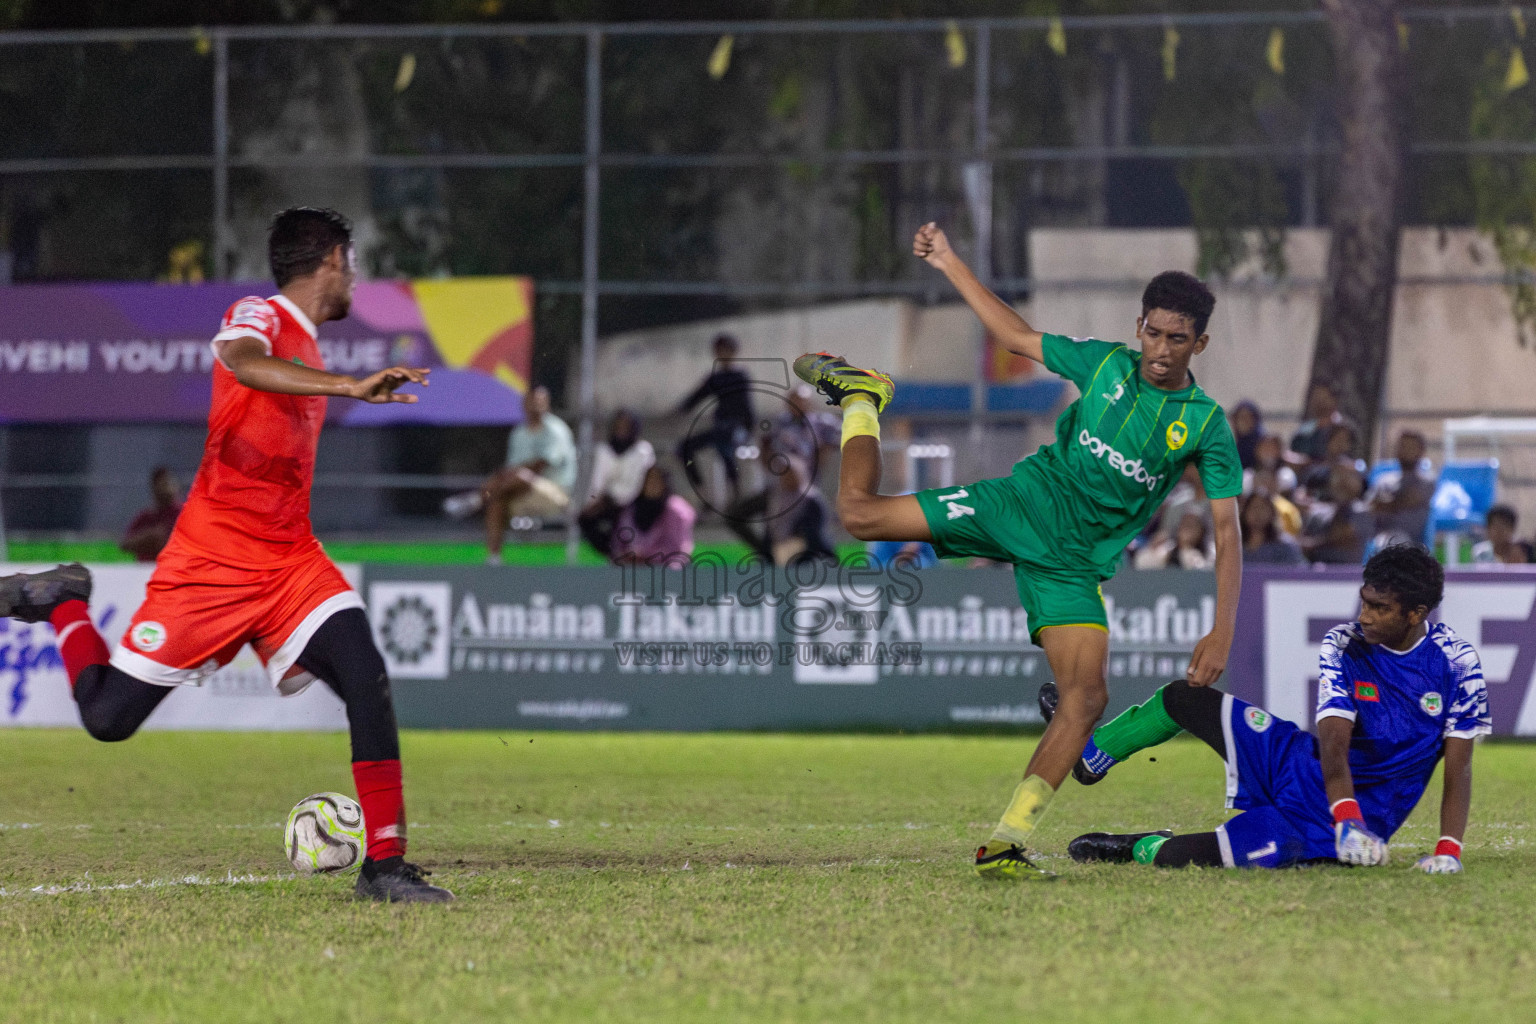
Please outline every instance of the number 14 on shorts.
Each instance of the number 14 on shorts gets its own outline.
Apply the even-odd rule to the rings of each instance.
[[[949,493],[936,496],[936,500],[947,504],[948,511],[947,518],[951,521],[966,515],[975,515],[975,509],[968,505],[960,504],[960,499],[969,498],[969,493],[964,487]]]

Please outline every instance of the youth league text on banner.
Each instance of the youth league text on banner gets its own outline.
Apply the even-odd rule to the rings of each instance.
[[[244,296],[272,294],[271,283],[188,285],[115,284],[0,287],[0,423],[204,422],[210,401],[213,358],[209,343],[229,306]],[[330,417],[345,425],[372,426],[400,423],[503,425],[519,423],[532,361],[532,281],[521,276],[437,280],[364,282],[358,285],[349,317],[321,325],[319,345],[328,369],[360,377],[395,364],[432,367],[431,387],[416,404],[331,401]]]
[[[1356,568],[1319,571],[1249,567],[1245,571],[1236,639],[1222,688],[1310,730],[1316,701],[1319,644],[1328,630],[1357,616],[1360,575]],[[1433,617],[1446,623],[1478,650],[1487,682],[1495,735],[1536,736],[1536,571],[1511,569],[1447,572],[1444,601]]]
[[[151,714],[144,729],[268,730],[336,730],[347,728],[344,704],[325,685],[316,683],[294,697],[279,697],[255,654],[246,646],[232,662],[199,687],[180,686]],[[50,626],[0,619],[0,726],[80,727],[80,719]],[[90,612],[109,647],[115,646],[133,613],[143,599],[153,565],[92,566],[94,584]],[[343,575],[356,587],[361,573],[357,565],[340,565]],[[43,568],[48,566],[0,565],[0,575]]]
[[[1044,654],[1030,644],[1010,571],[811,572],[792,580],[781,570],[695,567],[691,574],[610,568],[366,567],[364,588],[377,638],[390,670],[401,725],[438,728],[738,729],[1006,727],[1039,723],[1036,691],[1051,676]],[[1194,645],[1214,620],[1213,583],[1208,573],[1125,573],[1105,587],[1111,627],[1111,714],[1146,698],[1158,686],[1183,672]]]

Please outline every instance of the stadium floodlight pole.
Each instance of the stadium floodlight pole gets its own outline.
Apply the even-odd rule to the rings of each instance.
[[[965,186],[974,223],[975,250],[972,265],[978,280],[987,287],[992,287],[993,170],[990,158],[990,25],[981,21],[975,28],[975,79],[973,105],[975,159],[965,170]],[[978,324],[974,373],[971,391],[971,414],[970,437],[973,446],[982,440],[983,424],[987,409],[987,333],[985,327]]]
[[[228,35],[224,29],[212,29],[213,61],[213,162],[212,201],[213,205],[211,271],[214,280],[224,280],[227,274],[227,255],[230,249],[229,202],[229,99],[228,95],[229,73]]]
[[[583,215],[583,270],[580,373],[580,423],[579,427],[580,469],[577,492],[573,497],[573,512],[579,508],[584,499],[591,477],[596,396],[595,383],[599,266],[599,219],[601,128],[601,61],[602,31],[593,28],[586,35],[585,153]],[[573,513],[568,523],[566,563],[574,565],[577,559],[580,537],[577,519]]]

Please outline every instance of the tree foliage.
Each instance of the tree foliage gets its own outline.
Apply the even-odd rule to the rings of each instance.
[[[604,48],[603,149],[612,154],[766,154],[780,162],[770,169],[603,169],[603,277],[796,283],[889,281],[917,277],[904,245],[915,223],[941,218],[964,246],[971,221],[961,163],[974,158],[973,51],[955,60],[944,34],[817,35],[738,34],[723,75],[708,72],[717,37],[608,36]],[[994,265],[1000,278],[1029,278],[1028,233],[1039,226],[1194,226],[1204,273],[1284,273],[1283,232],[1329,208],[1337,132],[1332,58],[1321,25],[1284,27],[1279,68],[1273,60],[1271,26],[1101,29],[994,31],[990,135],[995,148],[1225,145],[1315,148],[1316,158],[1125,159],[1003,160],[993,170]],[[293,97],[295,53],[338,53],[367,113],[365,150],[379,155],[581,152],[585,42],[577,38],[460,38],[231,45],[235,153],[261,143],[302,148],[272,115]],[[1211,10],[1209,0],[620,0],[71,0],[0,0],[0,24],[28,28],[330,22],[486,22],[1091,15]],[[14,157],[210,151],[210,55],[191,32],[184,43],[11,48],[0,70],[0,155]],[[369,256],[375,274],[524,273],[566,282],[580,277],[581,173],[572,167],[513,170],[373,170],[360,179],[376,234]],[[170,252],[209,238],[210,181],[204,171],[9,176],[0,180],[0,239],[17,252],[19,277],[153,278],[165,274]],[[1487,20],[1459,22],[1416,22],[1410,40],[1414,139],[1527,138],[1536,121],[1524,91],[1500,92],[1498,66],[1517,39]],[[1512,267],[1531,249],[1536,173],[1519,160],[1418,157],[1402,212],[1406,221],[1488,226]],[[740,308],[719,299],[605,299],[604,330]],[[941,159],[905,165],[814,160],[823,151],[896,149],[936,152]],[[563,295],[541,298],[541,335],[557,345],[575,338],[574,304]],[[1251,0],[1246,10],[1312,10],[1312,0]],[[251,171],[236,171],[231,184],[242,196],[261,184]],[[1536,296],[1516,297],[1523,316],[1536,315]]]
[[[1506,156],[1473,156],[1468,159],[1470,188],[1476,225],[1490,235],[1505,270],[1517,276],[1508,286],[1522,345],[1528,346],[1536,329],[1536,157]],[[1502,51],[1490,51],[1484,59],[1471,106],[1470,133],[1477,140],[1507,140],[1536,138],[1536,108],[1528,88],[1514,91],[1506,87],[1508,56]]]

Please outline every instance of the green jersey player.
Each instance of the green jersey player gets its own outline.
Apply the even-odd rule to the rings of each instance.
[[[844,409],[838,511],[847,530],[861,540],[929,541],[943,557],[979,556],[1012,564],[1033,641],[1044,650],[1059,690],[1058,707],[992,837],[976,854],[976,871],[989,878],[1049,878],[1029,861],[1024,848],[1029,835],[1068,772],[1072,772],[1108,699],[1105,673],[1109,632],[1099,583],[1112,576],[1127,543],[1149,522],[1188,464],[1196,464],[1211,504],[1216,536],[1217,605],[1214,629],[1195,646],[1188,672],[1191,685],[1208,686],[1220,677],[1230,653],[1241,580],[1241,542],[1236,500],[1243,479],[1234,439],[1222,409],[1199,388],[1189,370],[1190,358],[1207,347],[1206,327],[1216,300],[1198,279],[1180,272],[1161,273],[1147,287],[1136,326],[1140,353],[1123,345],[1040,333],[979,282],[932,222],[917,231],[913,252],[944,273],[1002,347],[1039,362],[1076,385],[1082,394],[1057,420],[1057,440],[1021,462],[1006,477],[901,496],[880,496],[879,413],[895,394],[891,378],[822,352],[797,359],[796,373]]]

